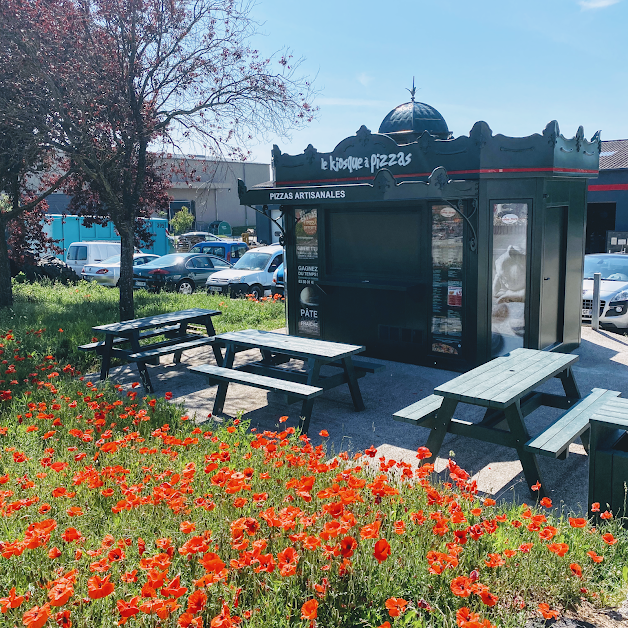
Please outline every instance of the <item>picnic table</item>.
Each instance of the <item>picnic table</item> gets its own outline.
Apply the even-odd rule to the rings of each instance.
[[[222,354],[212,321],[212,316],[221,315],[221,311],[196,308],[156,315],[122,322],[96,326],[92,328],[94,332],[106,335],[104,340],[80,346],[79,349],[86,351],[94,350],[102,359],[101,363],[100,380],[108,378],[112,358],[118,358],[127,362],[136,362],[144,389],[150,393],[154,392],[146,365],[158,363],[161,355],[174,354],[174,362],[179,363],[183,351],[211,344],[217,364],[222,364]],[[188,333],[188,326],[193,324],[205,326],[207,336],[197,333]],[[165,340],[141,345],[139,341],[163,335]],[[130,348],[119,348],[130,344]]]
[[[528,487],[541,483],[540,495],[546,495],[536,454],[562,458],[567,457],[569,444],[578,437],[582,438],[584,446],[588,451],[588,438],[589,418],[601,404],[620,393],[596,388],[587,398],[582,399],[571,368],[579,356],[531,349],[518,349],[505,356],[499,357],[449,381],[434,389],[434,394],[396,413],[394,419],[429,427],[431,432],[426,445],[432,453],[431,461],[436,457],[448,432],[515,449],[521,462]],[[568,410],[561,417],[540,434],[531,439],[524,418],[542,405]],[[477,423],[452,418],[459,402],[486,408],[483,419]],[[555,377],[560,378],[565,395],[560,395],[536,391],[538,386]],[[508,429],[498,427],[504,421]]]
[[[223,410],[229,383],[237,383],[287,394],[289,401],[302,401],[300,426],[304,433],[308,431],[314,399],[326,390],[347,383],[356,412],[365,408],[357,380],[368,373],[373,373],[383,369],[383,365],[362,361],[354,361],[353,356],[366,350],[362,346],[291,336],[279,333],[249,329],[221,334],[215,338],[226,347],[224,361],[220,366],[204,365],[190,367],[191,371],[206,375],[210,384],[218,383],[218,389],[214,403],[213,414],[219,414]],[[261,360],[233,367],[236,352],[257,348],[261,353]],[[322,366],[332,366],[339,371],[329,375],[321,375]],[[303,368],[296,370],[289,364],[292,359],[303,361]]]

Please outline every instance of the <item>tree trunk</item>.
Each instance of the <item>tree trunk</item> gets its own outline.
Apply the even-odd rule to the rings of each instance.
[[[0,309],[13,306],[13,300],[11,279],[10,264],[8,251],[7,234],[7,221],[0,217]]]
[[[121,240],[120,276],[119,280],[120,296],[119,304],[120,312],[120,321],[135,319],[134,308],[133,279],[134,232],[134,222],[132,218],[130,221],[116,226],[120,234]]]

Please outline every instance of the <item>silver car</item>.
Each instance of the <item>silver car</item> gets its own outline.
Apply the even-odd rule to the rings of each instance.
[[[120,255],[114,255],[104,260],[97,265],[88,265],[84,266],[81,273],[81,277],[86,280],[92,280],[97,282],[102,285],[115,288],[118,284],[120,273]],[[160,257],[154,254],[140,253],[135,253],[133,257],[133,266],[139,266]]]
[[[623,331],[628,329],[628,255],[616,254],[592,254],[585,256],[584,271],[582,311],[582,322],[591,322],[592,316],[593,292],[593,281],[594,273],[601,273],[599,323],[602,328],[613,331]]]

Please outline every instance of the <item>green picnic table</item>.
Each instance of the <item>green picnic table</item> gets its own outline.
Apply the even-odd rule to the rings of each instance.
[[[438,453],[448,432],[515,449],[521,462],[526,480],[530,487],[540,482],[540,494],[544,495],[545,491],[536,455],[541,454],[560,458],[566,457],[569,443],[580,435],[588,449],[588,413],[572,407],[582,399],[571,368],[579,358],[575,355],[528,349],[517,349],[505,356],[496,358],[435,388],[434,394],[396,413],[395,419],[431,428],[427,446],[432,453],[432,462]],[[560,420],[564,420],[554,434],[554,444],[547,444],[553,437],[549,431],[532,439],[525,424],[525,417],[542,405],[569,410]],[[486,408],[483,419],[477,423],[455,419],[454,414],[459,402]],[[560,379],[565,395],[541,392],[537,390],[540,385],[555,377]],[[583,400],[586,404],[599,403],[597,395],[606,395],[608,391],[599,391],[594,398]],[[505,421],[507,429],[498,426]]]
[[[210,384],[219,383],[212,413],[219,414],[223,410],[229,383],[235,383],[287,394],[290,401],[301,400],[300,426],[304,432],[308,430],[315,397],[320,396],[325,390],[347,383],[356,412],[365,409],[357,379],[367,374],[382,370],[385,366],[375,363],[352,359],[355,355],[364,351],[365,347],[361,346],[293,336],[272,332],[250,329],[224,333],[216,336],[216,340],[226,347],[223,363],[219,366],[205,365],[190,367],[191,371],[206,375]],[[233,367],[235,354],[241,350],[258,349],[261,353],[261,360],[250,362],[238,367]],[[328,375],[321,375],[322,366],[334,367],[338,372]],[[303,368],[291,368],[288,363],[293,359],[302,362]]]

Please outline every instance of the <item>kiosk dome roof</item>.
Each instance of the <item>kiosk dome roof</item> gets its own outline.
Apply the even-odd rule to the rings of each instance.
[[[451,135],[446,122],[440,113],[431,106],[421,102],[411,101],[398,106],[385,117],[380,126],[379,133],[391,135],[398,141],[406,138],[411,141],[426,131],[442,139],[448,139]]]

